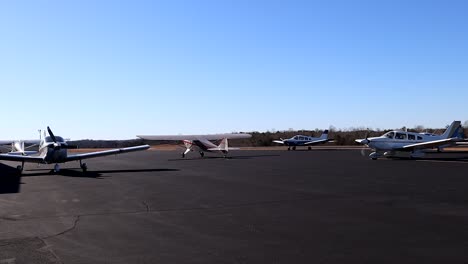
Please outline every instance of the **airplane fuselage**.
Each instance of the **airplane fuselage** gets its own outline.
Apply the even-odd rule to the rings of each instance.
[[[42,157],[43,157],[44,163],[48,164],[57,163],[65,163],[68,156],[68,150],[59,146],[67,146],[67,143],[60,136],[59,138],[60,142],[55,143],[50,141],[44,140],[41,141],[39,148],[38,155]]]
[[[443,137],[431,134],[426,134],[410,132],[394,131],[390,131],[382,136],[376,137],[368,138],[369,141],[368,146],[373,149],[380,151],[388,151],[398,149],[408,145],[413,144],[442,139]]]
[[[320,140],[321,138],[314,137],[300,136],[295,136],[295,137],[288,139],[283,140],[285,146],[303,146],[308,144],[306,143],[313,141]]]

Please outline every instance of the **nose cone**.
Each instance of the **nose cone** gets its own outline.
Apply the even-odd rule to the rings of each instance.
[[[369,140],[367,139],[356,139],[355,142],[357,142],[357,143],[365,145],[369,143]]]

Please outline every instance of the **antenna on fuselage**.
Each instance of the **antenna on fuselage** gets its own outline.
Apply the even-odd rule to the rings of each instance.
[[[42,130],[40,129],[38,129],[39,137],[40,140],[42,140]]]

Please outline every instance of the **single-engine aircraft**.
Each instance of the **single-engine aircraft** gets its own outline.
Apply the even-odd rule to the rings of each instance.
[[[40,141],[38,151],[24,151],[24,141],[20,141],[12,142],[12,151],[7,153],[0,154],[0,160],[13,161],[21,162],[22,165],[17,166],[18,171],[22,172],[24,168],[24,163],[30,163],[55,164],[54,168],[54,172],[59,172],[60,168],[59,163],[63,163],[71,161],[79,161],[81,169],[85,172],[87,171],[87,167],[86,163],[82,163],[82,160],[96,157],[119,154],[129,152],[145,150],[149,148],[149,145],[144,145],[132,147],[116,149],[85,153],[68,154],[68,149],[76,149],[78,146],[69,145],[61,136],[55,136],[48,126],[47,129],[49,136],[44,136]]]
[[[186,150],[180,155],[184,158],[190,151],[194,151],[194,148],[198,149],[200,156],[204,157],[205,152],[221,152],[225,158],[230,150],[237,150],[240,148],[235,148],[229,147],[228,143],[228,139],[244,139],[249,138],[252,136],[249,134],[240,133],[236,134],[233,133],[229,134],[222,134],[200,135],[137,135],[137,137],[145,140],[164,141],[182,141]],[[219,145],[214,144],[214,143],[210,141],[220,141]]]
[[[425,153],[424,150],[436,148],[440,152],[446,147],[457,145],[465,141],[463,138],[463,132],[460,121],[453,121],[451,125],[446,130],[442,135],[437,135],[429,133],[422,133],[398,131],[390,131],[379,137],[373,137],[362,139],[355,139],[357,143],[365,145],[374,150],[369,156],[373,160],[383,157],[410,158],[419,158],[424,157]]]
[[[272,141],[275,143],[282,144],[288,146],[288,151],[292,149],[292,150],[296,150],[296,146],[308,146],[308,150],[311,150],[311,146],[314,145],[322,144],[333,141],[332,139],[328,139],[328,130],[324,130],[324,131],[320,137],[308,137],[310,136],[297,135],[289,139],[284,139],[276,140]]]

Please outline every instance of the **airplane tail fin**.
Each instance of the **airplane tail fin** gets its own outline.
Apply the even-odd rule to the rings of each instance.
[[[461,121],[453,121],[452,123],[447,129],[441,136],[443,138],[458,138],[463,137],[463,131],[461,127]]]
[[[328,133],[329,131],[328,130],[324,130],[324,131],[320,137],[320,139],[328,139]]]
[[[224,138],[221,142],[218,147],[221,151],[228,151],[229,149],[228,143],[228,139],[226,138]]]

